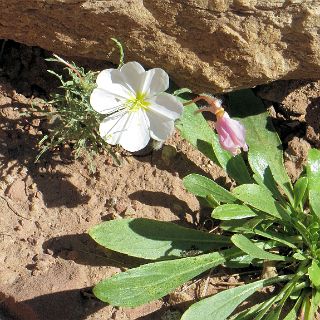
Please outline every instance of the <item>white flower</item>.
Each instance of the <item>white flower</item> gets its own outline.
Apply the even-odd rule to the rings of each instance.
[[[102,71],[97,78],[97,88],[93,90],[90,99],[90,104],[94,110],[108,116],[100,123],[100,135],[111,145],[119,144],[128,151],[133,152],[143,149],[148,143],[151,137],[158,141],[165,141],[172,133],[174,129],[174,120],[178,119],[182,114],[183,106],[174,96],[164,92],[169,86],[169,78],[166,72],[159,68],[152,69],[147,71],[137,62],[130,62],[125,64],[119,69],[107,69]]]

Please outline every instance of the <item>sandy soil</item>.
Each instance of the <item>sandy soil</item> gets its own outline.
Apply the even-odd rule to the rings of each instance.
[[[232,275],[223,268],[218,268],[210,275],[189,283],[163,299],[135,309],[114,308],[98,301],[92,296],[90,288],[101,279],[139,264],[137,260],[98,248],[86,233],[90,227],[103,221],[128,217],[142,217],[175,222],[189,227],[211,229],[216,222],[209,219],[210,212],[200,208],[197,199],[184,190],[181,180],[186,174],[197,172],[212,178],[222,185],[230,185],[230,179],[226,177],[223,171],[182,140],[177,133],[165,144],[175,147],[176,155],[168,161],[164,161],[162,150],[143,156],[131,156],[119,150],[123,163],[119,166],[114,165],[110,156],[104,152],[97,159],[97,173],[91,176],[84,161],[72,161],[69,147],[65,146],[53,153],[48,153],[35,165],[34,160],[38,150],[37,144],[41,138],[46,121],[21,115],[38,99],[46,97],[57,84],[46,72],[49,64],[43,58],[48,54],[39,49],[8,43],[1,61],[0,89],[0,274],[0,319],[10,319],[12,315],[19,319],[57,320],[106,319],[128,320],[139,319],[178,319],[190,301],[229,287],[242,280],[238,275]],[[280,85],[259,88],[258,93],[266,99],[286,149],[286,165],[294,181],[302,168],[310,144],[319,146],[319,122],[313,120],[320,117],[319,107],[320,85],[317,81],[310,87],[306,81],[303,86],[291,84],[290,90],[280,96]],[[305,104],[298,111],[292,109],[295,100],[302,96],[300,103]]]

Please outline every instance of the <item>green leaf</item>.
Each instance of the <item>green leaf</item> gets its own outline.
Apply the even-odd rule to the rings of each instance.
[[[311,301],[310,320],[316,319],[318,313],[317,313],[320,303],[320,290],[318,289],[313,289],[312,294]]]
[[[193,194],[200,197],[206,198],[211,195],[212,195],[215,200],[219,202],[232,203],[238,200],[231,193],[222,187],[212,180],[203,176],[196,174],[190,174],[183,179],[183,184],[186,189]]]
[[[252,181],[247,168],[243,159],[240,155],[233,157],[229,152],[222,149],[219,142],[218,137],[213,130],[208,124],[201,113],[195,113],[195,111],[199,110],[196,104],[192,103],[185,106],[182,116],[176,125],[182,136],[185,139],[211,160],[215,162],[223,168],[233,178],[239,183],[248,183]],[[185,103],[189,101],[180,98],[181,102]]]
[[[230,268],[245,268],[249,267],[253,260],[253,259],[251,256],[247,255],[244,255],[230,259],[224,263],[225,267]]]
[[[181,88],[176,90],[173,92],[174,97],[175,96],[178,96],[182,94],[188,93],[192,93],[192,91],[190,89],[186,88]]]
[[[319,220],[320,218],[320,191],[312,189],[309,192],[309,199],[310,205],[313,211],[318,218]]]
[[[209,158],[215,162],[218,162],[212,145],[215,134],[212,129],[204,118],[200,113],[195,114],[198,108],[194,102],[185,106],[182,116],[176,124],[176,126],[181,133],[182,137],[185,139],[205,155]],[[183,99],[179,98],[182,103],[188,102],[188,100]]]
[[[293,258],[297,260],[303,261],[307,259],[307,257],[301,253],[299,252],[297,252],[293,254]]]
[[[118,69],[122,67],[124,63],[124,52],[123,47],[120,41],[119,41],[115,38],[111,38],[111,40],[115,42],[116,46],[118,47],[120,56],[119,61]]]
[[[260,224],[265,221],[265,219],[259,218],[252,218],[240,224],[238,220],[223,221],[220,225],[220,226],[223,230],[235,233],[247,233],[251,234],[255,232],[255,228]]]
[[[283,220],[289,220],[288,214],[282,206],[272,197],[271,193],[267,192],[265,188],[255,184],[245,184],[235,188],[232,192],[234,196],[235,196],[240,200],[249,205],[276,218]]]
[[[320,267],[318,263],[314,260],[313,260],[311,265],[308,269],[308,273],[311,283],[312,281],[313,286],[319,289],[320,289]]]
[[[310,149],[308,155],[306,170],[307,171],[307,175],[309,182],[308,186],[309,192],[309,202],[312,209],[315,215],[320,219],[320,151],[316,149]]]
[[[257,216],[257,215],[253,210],[248,207],[244,205],[232,204],[223,204],[225,205],[221,205],[214,209],[212,213],[212,217],[216,219],[225,220],[229,220],[242,219]]]
[[[294,186],[294,208],[298,208],[298,206],[302,206],[301,207],[303,206],[302,200],[303,201],[305,193],[307,189],[308,183],[308,178],[306,177],[300,177],[297,181]]]
[[[214,235],[204,232],[180,226],[169,222],[165,222],[142,218],[135,219],[120,219],[104,222],[91,228],[88,233],[95,241],[106,248],[132,256],[148,259],[170,258],[179,257],[191,250],[196,250],[201,252],[220,248],[230,243],[227,237]]]
[[[260,248],[255,244],[243,235],[238,234],[231,237],[231,241],[239,248],[244,252],[250,255],[251,257],[264,260],[275,261],[286,261],[287,259],[286,257],[271,253],[268,252]]]
[[[260,304],[256,304],[250,308],[244,310],[234,315],[229,319],[231,320],[250,320],[254,319],[254,317],[260,309],[263,303],[258,303]]]
[[[301,314],[303,314],[304,315],[303,320],[306,319],[306,320],[310,320],[309,316],[310,316],[311,307],[309,295],[305,295],[305,299],[303,300],[301,310]]]
[[[95,286],[93,290],[94,294],[101,300],[115,306],[134,307],[144,304],[162,297],[187,281],[209,269],[224,263],[227,259],[241,255],[239,249],[231,249],[220,252],[217,252],[198,256],[158,262],[147,264],[116,275],[108,279],[102,281]]]
[[[294,291],[295,291],[296,283],[293,279],[292,281],[288,283],[283,287],[281,291],[278,295],[278,297],[281,297],[281,299],[266,317],[265,320],[277,320],[279,319],[283,308],[287,300]]]
[[[273,126],[270,118],[264,107],[262,100],[255,95],[252,90],[241,90],[229,93],[230,103],[233,111],[232,115],[239,117],[241,122],[246,127],[246,140],[249,147],[248,158],[249,163],[253,171],[262,178],[265,184],[270,190],[279,195],[276,191],[275,179],[277,183],[290,199],[292,198],[292,186],[283,164],[283,154],[281,141],[278,136]]]
[[[284,319],[285,320],[297,320],[298,318],[298,314],[301,304],[303,300],[303,295],[300,295],[294,306],[291,310],[286,316]]]
[[[231,289],[223,291],[211,297],[204,299],[199,302],[192,305],[182,316],[181,320],[225,320],[236,308],[240,304],[259,289],[276,282],[282,281],[283,280],[279,277],[266,280],[262,280],[238,287]]]
[[[214,208],[220,205],[220,203],[216,200],[212,194],[208,195],[207,195],[205,199],[203,198],[201,198],[203,203],[200,202],[202,201],[199,201],[200,205],[203,205],[204,207],[205,204],[212,208]]]
[[[268,230],[264,231],[259,228],[255,228],[254,231],[255,234],[262,236],[266,238],[274,240],[288,247],[296,249],[297,247],[292,241],[292,236],[291,236],[287,234],[283,234],[279,232],[275,232]]]
[[[309,180],[309,190],[316,190],[320,193],[320,151],[316,149],[310,149],[308,154],[307,165],[307,176]]]

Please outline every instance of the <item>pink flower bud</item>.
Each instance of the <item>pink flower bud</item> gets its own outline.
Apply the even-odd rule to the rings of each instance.
[[[230,118],[227,112],[225,112],[222,106],[222,101],[212,96],[206,95],[201,95],[196,98],[185,104],[185,105],[201,100],[205,100],[209,106],[196,111],[196,113],[208,111],[216,115],[217,120],[215,126],[216,130],[218,134],[220,144],[222,148],[232,153],[234,156],[241,152],[240,149],[241,147],[244,151],[248,151],[248,147],[245,141],[245,129],[243,125],[238,121],[234,120]]]
[[[218,134],[220,144],[222,148],[230,152],[234,155],[240,154],[240,149],[241,147],[244,151],[248,151],[248,147],[245,141],[245,128],[240,122],[230,118],[227,112],[226,112],[221,108],[217,113],[216,111],[217,119],[215,126],[216,130]]]

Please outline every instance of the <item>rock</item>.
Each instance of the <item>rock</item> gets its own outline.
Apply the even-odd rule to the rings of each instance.
[[[140,62],[146,67],[163,67],[179,86],[189,87],[196,92],[221,92],[238,88],[251,87],[278,79],[319,79],[320,63],[320,5],[319,1],[287,0],[270,1],[264,0],[148,0],[141,1],[127,0],[11,0],[0,2],[1,21],[0,28],[0,38],[13,40],[30,45],[36,45],[61,55],[81,56],[118,62],[119,57],[116,49],[109,53],[115,44],[109,38],[116,37],[125,45],[126,61],[135,60]]]
[[[266,100],[279,103],[279,107],[284,114],[288,116],[293,115],[306,115],[310,106],[320,95],[320,81],[309,81],[293,80],[291,81],[278,81],[271,84],[260,86],[256,93],[261,97]],[[313,120],[315,118],[312,116]]]
[[[313,144],[316,148],[320,148],[320,93],[319,91],[319,96],[316,98],[312,99],[312,101],[308,106],[305,118],[306,124],[307,125],[306,136],[307,140]]]
[[[288,147],[285,152],[285,166],[287,170],[288,174],[292,181],[296,181],[299,177],[307,160],[308,152],[311,147],[309,143],[302,138],[295,137],[290,141],[288,143]]]

